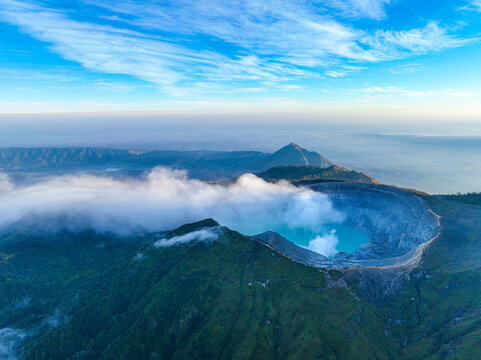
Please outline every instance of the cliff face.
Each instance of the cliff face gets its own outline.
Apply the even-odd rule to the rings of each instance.
[[[332,261],[323,257],[316,257],[314,262],[312,252],[304,249],[295,252],[282,241],[266,241],[266,238],[259,237],[258,241],[262,241],[272,248],[297,261],[311,266],[341,268],[368,266],[381,266],[400,265],[410,262],[418,253],[421,245],[426,243],[437,234],[438,222],[436,215],[431,212],[422,199],[413,193],[387,186],[355,183],[323,183],[309,186],[314,190],[327,194],[334,204],[335,208],[346,215],[346,224],[354,227],[366,233],[370,236],[371,241],[352,254],[338,253]]]

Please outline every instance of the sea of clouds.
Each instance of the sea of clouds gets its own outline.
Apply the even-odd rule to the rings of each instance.
[[[0,229],[20,221],[28,223],[40,218],[52,219],[60,216],[67,220],[69,227],[77,228],[90,227],[102,232],[114,232],[124,236],[137,231],[147,231],[170,230],[184,224],[208,218],[213,218],[223,225],[250,235],[281,227],[309,229],[317,233],[325,224],[343,222],[343,215],[336,210],[327,196],[309,189],[296,187],[286,182],[275,184],[269,183],[251,174],[247,174],[228,184],[213,184],[187,178],[187,172],[162,168],[155,168],[144,178],[117,179],[105,176],[79,175],[58,176],[33,184],[21,186],[14,185],[5,174],[0,174]],[[337,237],[333,233],[316,239],[310,248],[315,251],[332,253],[331,248],[337,244]],[[191,239],[210,240],[208,235],[197,234]],[[191,240],[182,238],[179,242],[186,242]],[[178,242],[170,241],[166,243],[172,245]]]

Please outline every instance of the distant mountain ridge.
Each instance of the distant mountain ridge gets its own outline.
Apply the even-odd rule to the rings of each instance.
[[[123,157],[133,154],[128,150],[124,150],[104,148],[53,148],[47,147],[45,148],[0,148],[0,164],[4,166],[33,166],[38,167],[47,166],[51,166],[56,164],[72,162],[97,161],[102,162],[119,160]]]
[[[247,172],[262,172],[272,167],[292,165],[307,165],[326,168],[335,164],[314,151],[309,151],[292,143],[273,153],[266,153],[255,151],[165,151],[161,150],[144,152],[125,149],[97,148],[0,148],[0,170],[6,172],[37,172],[66,171],[113,170],[123,172],[142,172],[157,166],[165,166],[177,169],[186,169],[191,177],[209,181],[221,180],[235,177]]]

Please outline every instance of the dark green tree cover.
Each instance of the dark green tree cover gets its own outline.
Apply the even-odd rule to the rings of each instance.
[[[287,180],[299,184],[312,182],[333,181],[340,181],[357,182],[373,184],[378,183],[378,181],[371,177],[361,172],[356,171],[344,168],[336,165],[333,165],[326,168],[322,168],[313,166],[289,166],[273,167],[257,175],[267,181],[275,182],[281,180]]]

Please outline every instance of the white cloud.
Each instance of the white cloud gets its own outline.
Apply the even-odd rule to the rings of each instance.
[[[430,22],[423,28],[400,31],[390,31],[380,30],[376,31],[375,36],[366,38],[365,43],[374,48],[379,52],[379,58],[397,58],[402,56],[407,53],[421,54],[433,51],[439,51],[448,48],[460,47],[470,40],[454,38],[448,35],[446,29],[442,28],[435,22]]]
[[[286,183],[272,185],[250,174],[244,175],[231,185],[224,186],[188,179],[185,172],[159,168],[152,171],[146,180],[117,180],[104,177],[86,176],[66,176],[23,187],[14,187],[0,194],[0,227],[9,225],[19,220],[36,221],[38,217],[49,216],[68,220],[67,225],[73,228],[92,227],[102,231],[110,231],[124,233],[140,230],[166,230],[175,228],[183,224],[197,221],[208,218],[213,218],[221,224],[249,234],[255,234],[282,226],[316,230],[326,223],[343,221],[343,216],[335,210],[326,195],[309,190],[295,187]]]
[[[89,0],[88,4],[95,4],[114,13],[101,18],[109,18],[113,25],[73,20],[64,12],[17,0],[0,0],[0,16],[3,20],[20,27],[22,31],[49,44],[51,49],[66,59],[82,64],[85,68],[99,72],[130,75],[160,85],[179,94],[178,87],[190,88],[194,82],[207,81],[216,83],[237,82],[255,82],[267,87],[295,79],[316,76],[323,72],[333,77],[345,75],[350,71],[338,69],[344,63],[362,63],[392,60],[463,45],[466,41],[454,37],[438,24],[432,22],[421,28],[400,31],[380,30],[374,32],[356,28],[334,19],[325,8],[350,9],[357,16],[380,18],[384,16],[384,6],[391,2],[387,0],[333,0],[326,3],[317,1],[259,0],[179,0],[168,2]],[[199,43],[198,35],[208,40]],[[134,25],[139,31],[129,30]],[[151,35],[160,31],[161,35]]]
[[[390,4],[393,0],[329,0],[325,2],[330,6],[341,11],[345,16],[358,17],[365,17],[379,20],[385,17],[386,15],[384,8],[385,6]]]
[[[404,95],[412,97],[427,97],[431,96],[442,97],[465,98],[481,96],[479,92],[468,90],[447,89],[439,90],[429,90],[425,91],[415,90],[410,90],[398,87],[389,86],[387,87],[371,87],[363,90],[365,91],[363,92],[381,95]]]
[[[283,62],[268,62],[255,55],[240,55],[230,58],[218,52],[188,48],[189,40],[184,43],[177,43],[143,33],[92,23],[71,20],[64,13],[27,2],[23,3],[16,0],[0,0],[0,15],[3,20],[19,26],[24,31],[40,40],[52,44],[51,49],[65,58],[82,64],[85,68],[95,71],[114,74],[126,74],[144,80],[166,86],[184,80],[193,81],[198,78],[214,81],[249,80],[275,80],[293,76],[306,76],[310,73]],[[177,19],[178,23],[174,28],[182,32],[183,19]]]
[[[349,74],[360,71],[361,70],[365,68],[358,66],[346,65],[344,65],[336,69],[328,70],[324,73],[328,76],[336,78],[341,77],[347,76]]]
[[[423,67],[422,64],[416,63],[409,63],[405,64],[401,64],[390,67],[388,70],[391,74],[399,75],[402,74],[408,74],[420,71]]]
[[[173,237],[169,239],[161,239],[155,242],[154,246],[158,248],[161,247],[167,247],[184,244],[192,242],[206,242],[216,240],[219,236],[215,229],[203,229],[195,231],[182,235]]]
[[[435,23],[428,23],[426,27],[400,31],[379,31],[372,33],[345,25],[329,16],[324,15],[308,2],[272,1],[266,1],[261,4],[255,0],[236,2],[220,0],[203,0],[193,3],[186,0],[175,1],[175,5],[149,5],[131,0],[120,6],[116,3],[105,1],[100,2],[91,0],[90,2],[133,17],[127,21],[142,27],[167,31],[173,28],[184,34],[206,34],[253,51],[257,53],[278,56],[288,63],[307,67],[330,66],[334,58],[341,58],[362,61],[376,61],[407,56],[406,52],[416,53],[463,45]],[[332,7],[343,7],[351,9],[361,9],[366,14],[379,14],[384,6],[392,1],[374,0],[335,0],[327,3]],[[398,47],[404,52],[390,53]],[[186,12],[187,7],[192,11]]]
[[[339,241],[335,230],[331,230],[330,232],[324,235],[320,235],[315,238],[309,242],[307,249],[331,258],[335,256],[338,252],[337,247]]]
[[[210,58],[201,53],[197,54],[184,48],[144,36],[138,33],[112,27],[70,20],[63,13],[28,3],[24,3],[14,0],[0,0],[2,7],[0,14],[4,20],[17,25],[24,31],[43,41],[52,43],[52,50],[69,60],[78,62],[90,70],[116,74],[129,74],[141,79],[158,83],[170,83],[180,79],[180,73],[171,69],[175,62],[209,62]]]
[[[1,197],[2,193],[6,193],[12,191],[13,189],[13,185],[7,175],[3,173],[0,173],[0,195]]]
[[[21,69],[23,70],[14,69],[0,68],[0,78],[28,81],[33,81],[37,83],[63,83],[76,82],[82,79],[78,76],[72,75],[72,74],[63,72],[59,70],[54,73],[48,73],[44,71],[37,69]]]
[[[326,75],[332,77],[336,78],[341,77],[343,77],[347,75],[349,73],[343,70],[329,70],[325,72]]]
[[[469,5],[463,6],[458,9],[458,10],[473,11],[477,11],[481,12],[481,0],[471,0]]]

